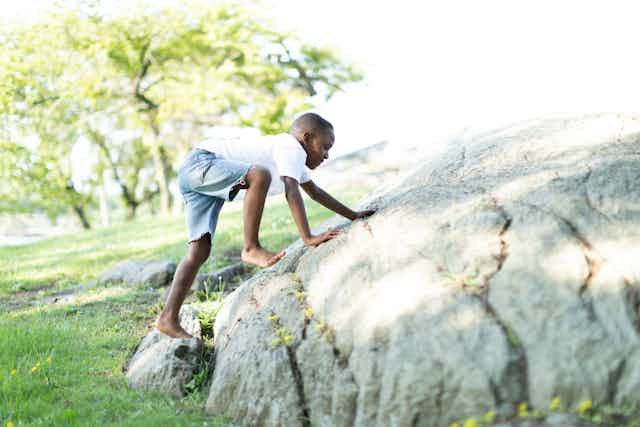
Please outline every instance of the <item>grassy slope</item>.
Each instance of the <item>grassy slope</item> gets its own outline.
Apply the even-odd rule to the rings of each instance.
[[[222,419],[205,415],[202,410],[207,391],[178,400],[151,393],[136,392],[127,387],[122,367],[131,349],[146,331],[160,306],[158,291],[142,287],[120,287],[98,288],[81,295],[73,304],[29,305],[19,310],[7,311],[10,302],[28,298],[36,298],[96,277],[99,273],[123,259],[180,259],[186,250],[183,218],[171,219],[146,219],[114,227],[56,238],[24,246],[0,248],[0,426],[5,426],[9,420],[15,425],[102,425],[133,426],[226,425]],[[242,241],[241,211],[223,209],[214,243],[213,259],[204,268],[209,271],[237,259]],[[297,234],[286,205],[281,199],[270,203],[265,212],[261,236],[263,245],[276,250],[295,240]],[[332,214],[314,203],[306,202],[312,227]],[[341,200],[352,203],[362,195],[363,191],[341,193]]]

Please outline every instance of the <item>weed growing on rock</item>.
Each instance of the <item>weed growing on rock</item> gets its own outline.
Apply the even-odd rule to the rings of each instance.
[[[197,313],[197,316],[200,323],[202,339],[206,341],[213,338],[213,328],[216,317],[218,312],[219,312],[220,306],[218,306],[214,309],[210,310],[202,310]]]
[[[281,325],[279,316],[272,312],[267,318],[271,324],[274,329],[277,338],[271,341],[271,346],[274,348],[281,346],[289,347],[293,342],[293,336],[289,330],[285,327]]]
[[[295,287],[292,292],[294,296],[298,301],[302,310],[306,324],[308,324],[315,320],[316,323],[315,328],[318,333],[325,338],[327,343],[333,346],[335,343],[335,334],[332,328],[328,325],[324,319],[320,320],[316,318],[315,312],[307,300],[307,294],[304,290],[302,281],[294,272],[291,276],[294,283],[295,283]]]
[[[572,409],[565,405],[559,396],[554,396],[546,410],[531,409],[526,401],[516,405],[516,413],[512,416],[497,416],[493,410],[488,411],[483,417],[470,417],[463,421],[452,422],[449,427],[490,427],[497,421],[501,422],[526,421],[541,421],[553,413],[563,413],[572,414],[580,419],[600,426],[635,427],[640,427],[640,406],[627,404],[618,407],[607,404],[595,405],[591,399],[587,399],[577,404]]]

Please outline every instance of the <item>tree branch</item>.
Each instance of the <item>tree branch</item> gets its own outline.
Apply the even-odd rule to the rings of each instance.
[[[292,66],[299,74],[301,82],[299,82],[299,86],[306,90],[311,97],[318,94],[313,85],[313,79],[308,76],[303,66],[297,61],[293,58],[289,50],[281,40],[279,44],[280,44],[286,52],[288,59],[287,61],[284,61],[280,55],[278,55],[278,61],[280,64]]]
[[[151,41],[150,38],[143,46],[140,53],[140,62],[142,65],[140,72],[137,77],[136,82],[134,96],[146,105],[146,110],[156,110],[159,106],[145,95],[144,91],[148,89],[150,86],[143,90],[141,87],[142,82],[146,75],[152,63],[150,59],[146,57]]]

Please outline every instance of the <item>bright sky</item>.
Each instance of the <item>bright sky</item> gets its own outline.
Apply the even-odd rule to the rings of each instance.
[[[262,0],[263,7],[283,29],[293,29],[309,41],[334,47],[346,57],[359,64],[366,76],[366,81],[337,96],[326,105],[319,104],[317,110],[335,124],[337,136],[335,155],[385,139],[395,144],[414,144],[435,145],[467,128],[478,130],[546,114],[600,111],[640,112],[640,57],[637,44],[640,39],[639,10],[634,1],[534,1],[460,0],[434,1],[396,0],[392,1],[334,0]],[[0,16],[11,18],[33,16],[53,2],[42,0],[1,0]],[[104,0],[117,10],[123,2]]]

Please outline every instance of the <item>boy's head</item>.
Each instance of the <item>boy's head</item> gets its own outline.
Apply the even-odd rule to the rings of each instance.
[[[334,143],[335,137],[333,127],[330,123],[319,115],[314,113],[305,113],[295,119],[292,125],[290,133],[299,141],[307,154],[306,164],[310,169],[314,169],[320,165],[325,159],[328,159],[328,153]]]

